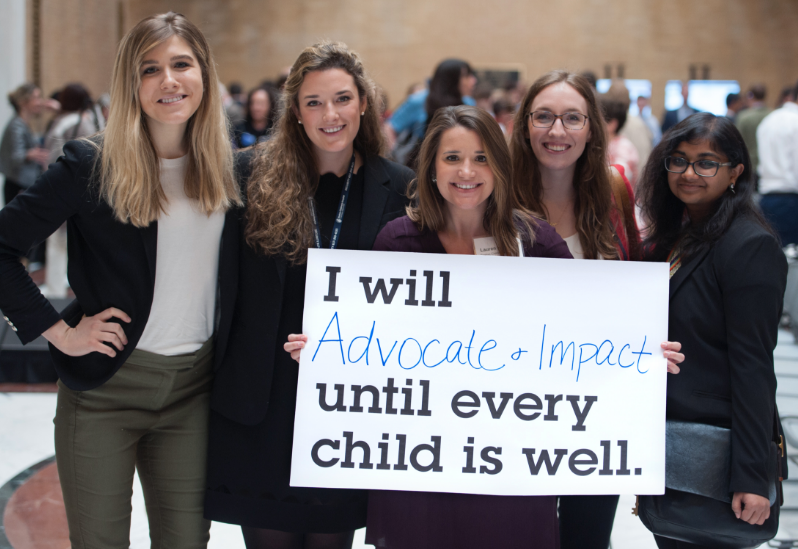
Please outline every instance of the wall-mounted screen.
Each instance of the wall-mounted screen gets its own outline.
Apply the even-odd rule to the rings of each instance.
[[[727,113],[726,98],[729,93],[740,93],[740,84],[736,81],[708,80],[694,80],[689,82],[689,88],[688,105],[702,112],[709,112],[721,117]],[[680,108],[684,101],[681,93],[682,82],[677,80],[667,82],[665,89],[665,110],[674,110]]]
[[[639,110],[637,104],[637,96],[650,97],[652,88],[651,81],[640,79],[625,79],[624,83],[629,91],[631,102],[629,112],[632,115],[639,115]],[[601,93],[607,93],[613,80],[609,79],[598,79],[596,85],[597,91]]]

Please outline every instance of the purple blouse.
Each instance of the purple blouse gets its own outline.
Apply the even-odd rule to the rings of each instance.
[[[518,496],[493,496],[465,494],[399,491],[369,491],[366,543],[389,549],[429,549],[447,547],[462,549],[497,547],[504,549],[559,549],[559,533],[555,496],[522,497]],[[373,249],[380,251],[396,251],[426,253],[447,253],[436,233],[429,231],[421,232],[408,217],[404,216],[388,223],[377,236]],[[550,224],[537,219],[537,225],[534,244],[523,241],[525,257],[572,258],[567,245]]]

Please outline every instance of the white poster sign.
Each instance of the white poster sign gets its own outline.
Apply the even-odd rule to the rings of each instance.
[[[309,254],[303,329],[309,340],[301,355],[291,475],[292,486],[402,490],[504,495],[623,494],[662,494],[664,489],[666,362],[659,344],[667,339],[668,299],[668,264],[330,250],[312,249]]]

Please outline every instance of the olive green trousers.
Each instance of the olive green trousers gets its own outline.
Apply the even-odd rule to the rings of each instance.
[[[56,458],[73,549],[128,549],[130,545],[131,503],[134,469],[138,470],[145,499],[152,549],[192,549],[205,548],[209,539],[210,522],[203,518],[209,403],[212,375],[213,346],[210,339],[197,353],[175,356],[164,356],[137,350],[110,380],[98,388],[87,391],[74,391],[59,382],[55,423]]]

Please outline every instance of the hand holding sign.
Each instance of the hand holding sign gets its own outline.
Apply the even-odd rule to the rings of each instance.
[[[661,493],[664,485],[665,370],[660,364],[666,353],[671,370],[683,359],[678,343],[664,343],[659,350],[650,341],[662,341],[667,331],[667,265],[612,262],[576,262],[548,259],[310,250],[303,335],[292,335],[284,349],[301,357],[291,485],[455,492],[506,495]]]

